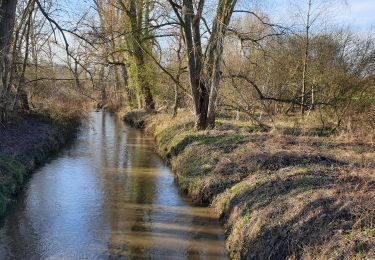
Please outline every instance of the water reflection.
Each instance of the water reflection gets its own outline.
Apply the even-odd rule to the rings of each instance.
[[[106,113],[92,113],[89,125],[81,130],[76,142],[56,158],[52,160],[36,173],[30,181],[16,206],[10,209],[8,216],[0,224],[0,259],[31,259],[150,259],[226,259],[223,241],[222,230],[206,208],[191,207],[189,201],[178,193],[169,169],[165,166],[153,150],[153,139],[142,132],[125,126],[118,118]]]

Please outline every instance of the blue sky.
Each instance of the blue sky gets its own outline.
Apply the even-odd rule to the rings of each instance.
[[[321,17],[327,20],[329,24],[348,27],[357,32],[364,32],[368,31],[372,28],[375,29],[375,0],[313,0],[313,3],[324,2],[326,7]],[[260,8],[266,9],[268,14],[276,20],[284,22],[290,18],[291,11],[296,10],[295,6],[298,5],[303,7],[307,7],[307,0],[274,0],[276,1],[267,0],[262,2]],[[242,0],[242,6],[250,4],[254,0]]]
[[[313,3],[320,2],[328,2],[329,9],[327,17],[330,23],[346,26],[350,26],[351,29],[355,31],[368,31],[372,26],[375,30],[375,0],[313,0]],[[279,20],[288,16],[290,17],[290,10],[293,9],[293,5],[298,4],[296,5],[306,6],[308,0],[239,0],[238,9],[251,9],[258,8],[263,10],[266,9],[268,14],[274,19]],[[81,14],[91,6],[93,5],[92,0],[63,0],[57,2],[64,11],[62,15],[66,18],[69,17],[69,20],[73,19]]]
[[[339,27],[349,27],[352,31],[365,36],[369,33],[371,29],[373,34],[375,31],[375,0],[312,0],[314,3],[319,2],[329,2],[328,8],[324,10],[322,17],[327,20],[330,25],[335,25]],[[274,22],[285,24],[291,21],[291,13],[296,10],[295,6],[296,4],[306,8],[308,0],[239,0],[237,9],[256,11],[261,10],[266,12],[272,20]],[[55,0],[59,11],[54,14],[54,18],[60,22],[64,21],[74,22],[93,5],[93,0]],[[65,53],[64,50],[58,50],[58,53],[64,53],[61,57],[65,57]],[[71,35],[67,34],[69,41],[73,41],[73,37]],[[208,0],[207,2],[211,4],[218,0]],[[92,8],[90,12],[94,12]]]
[[[366,30],[370,29],[372,26],[375,30],[375,0],[347,0],[348,4],[345,6],[341,5],[336,9],[337,17],[338,22],[346,24],[351,26],[355,30],[360,30],[358,31]]]

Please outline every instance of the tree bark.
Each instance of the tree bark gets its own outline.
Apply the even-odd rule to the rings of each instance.
[[[9,47],[10,39],[13,29],[14,25],[14,21],[17,3],[17,0],[2,0],[0,7],[0,122],[6,121],[6,102],[4,99],[5,91],[7,84],[7,74],[6,70],[7,64],[7,56],[9,51]]]
[[[0,76],[2,80],[0,83],[0,91],[2,91],[6,85],[3,80],[5,75],[4,74],[5,69],[6,65],[7,55],[9,51],[9,42],[12,31],[13,31],[15,14],[16,10],[17,2],[16,0],[2,0],[0,8]]]
[[[202,19],[202,14],[205,1],[201,0],[196,4],[196,14],[194,11],[194,5],[192,0],[183,0],[182,11],[181,17],[173,1],[169,0],[176,14],[181,21],[184,32],[188,63],[190,84],[191,88],[196,119],[195,126],[195,130],[203,130],[209,126],[214,126],[216,114],[217,98],[217,93],[220,80],[220,69],[223,52],[223,44],[226,28],[230,21],[237,0],[219,0],[217,10],[214,21],[213,28],[209,41],[206,60],[202,50],[200,27],[200,23]]]
[[[150,83],[145,74],[146,66],[142,43],[143,43],[143,34],[145,29],[143,27],[143,20],[145,19],[146,24],[148,24],[148,7],[146,2],[146,13],[143,17],[143,1],[140,3],[134,0],[130,0],[130,8],[128,14],[130,21],[132,33],[132,40],[133,56],[135,59],[137,71],[138,82],[139,84],[143,108],[147,110],[155,110],[155,105],[151,89]]]
[[[306,29],[305,34],[306,32],[304,47],[303,65],[302,78],[301,100],[301,115],[303,116],[305,111],[305,107],[306,99],[305,95],[306,95],[307,75],[308,65],[310,38],[310,25],[311,27],[310,21],[312,2],[312,0],[308,0],[308,8],[306,24]]]
[[[233,12],[234,7],[237,1],[235,0],[221,0],[218,7],[216,19],[214,21],[212,34],[210,39],[208,55],[209,55],[207,65],[209,66],[208,71],[210,79],[210,92],[208,112],[208,127],[213,128],[215,125],[216,118],[217,102],[221,73],[220,69],[222,61],[223,53],[223,47],[226,30]]]
[[[196,119],[195,126],[195,130],[202,130],[207,128],[207,114],[209,97],[208,92],[202,78],[202,61],[203,57],[201,44],[199,23],[200,23],[202,9],[198,9],[197,14],[194,15],[194,10],[192,0],[184,0],[182,13],[184,22],[183,27],[188,60],[189,76],[192,93]],[[204,2],[200,1],[199,6]]]

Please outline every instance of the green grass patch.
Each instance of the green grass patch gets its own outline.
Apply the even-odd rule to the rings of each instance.
[[[374,238],[375,236],[375,228],[366,228],[362,230],[363,235],[367,237],[371,237]]]
[[[6,210],[6,199],[3,194],[2,195],[0,191],[0,217],[3,216]]]
[[[23,181],[23,177],[26,173],[26,168],[22,163],[15,159],[9,156],[5,155],[0,155],[0,169],[6,174],[4,175],[9,175],[13,177],[17,184],[21,184]]]
[[[24,176],[26,175],[27,171],[26,167],[20,162],[16,159],[10,156],[6,155],[0,155],[0,174],[1,172],[0,179],[0,217],[4,214],[6,210],[6,206],[7,202],[10,197],[16,190],[19,186],[23,184],[24,180]]]

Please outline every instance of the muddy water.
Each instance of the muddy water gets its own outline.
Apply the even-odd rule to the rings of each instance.
[[[82,128],[75,142],[33,175],[17,204],[11,208],[8,215],[0,224],[0,259],[226,259],[223,238],[223,232],[208,209],[192,206],[188,199],[181,195],[173,182],[173,175],[153,150],[153,139],[142,132],[125,126],[121,120],[109,114],[100,112],[91,114],[90,124]]]

